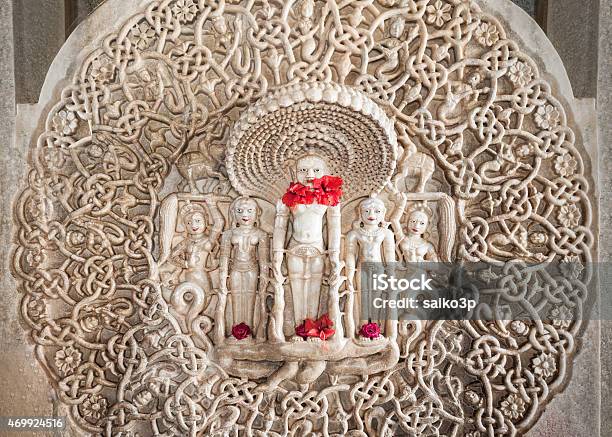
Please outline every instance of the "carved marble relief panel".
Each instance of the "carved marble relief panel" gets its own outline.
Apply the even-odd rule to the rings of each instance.
[[[569,376],[583,322],[564,320],[579,318],[583,296],[568,283],[554,296],[545,292],[529,298],[536,307],[549,308],[550,321],[361,321],[359,272],[366,261],[568,262],[573,266],[592,261],[594,247],[592,194],[581,147],[568,123],[568,114],[531,58],[511,39],[500,22],[469,0],[265,1],[155,0],[92,50],[49,112],[33,151],[26,185],[14,208],[17,219],[13,266],[22,293],[21,310],[40,363],[77,426],[96,435],[352,435],[517,435],[528,429]]]

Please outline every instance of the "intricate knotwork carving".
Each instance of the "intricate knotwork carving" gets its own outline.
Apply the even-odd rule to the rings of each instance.
[[[202,281],[201,289],[177,290],[169,297],[162,277],[173,256],[180,269],[189,269],[185,248],[211,256],[210,272],[220,258],[219,230],[229,231],[225,214],[239,191],[274,203],[288,180],[276,181],[294,143],[317,146],[338,173],[345,172],[352,198],[385,188],[381,197],[392,214],[407,192],[408,212],[419,206],[428,216],[428,236],[404,245],[404,256],[438,255],[472,261],[567,261],[568,267],[591,261],[593,217],[585,168],[565,111],[533,61],[506,34],[502,25],[469,0],[406,0],[323,2],[157,0],[94,48],[48,114],[34,151],[27,184],[15,206],[17,225],[13,267],[22,295],[21,311],[40,361],[78,426],[98,435],[292,435],[389,435],[402,432],[408,435],[513,435],[528,428],[567,376],[581,322],[562,320],[570,313],[579,321],[589,272],[564,268],[565,281],[507,266],[499,276],[482,275],[497,285],[495,293],[519,295],[534,308],[550,308],[551,322],[413,322],[397,325],[397,342],[373,342],[362,349],[382,356],[361,358],[358,345],[341,350],[351,361],[326,357],[306,365],[279,356],[278,347],[265,342],[260,352],[270,359],[258,367],[248,366],[253,350],[228,342],[231,360],[224,361],[212,339],[225,337],[213,312],[222,295],[214,277]],[[162,210],[177,217],[179,204],[216,205],[220,212],[203,230],[210,243],[198,247],[180,226],[187,221],[159,222],[162,197],[166,199]],[[363,102],[359,107],[307,97],[284,106],[257,106],[283,91],[320,88],[347,90]],[[262,202],[261,234],[272,231],[273,207]],[[281,153],[268,149],[266,128],[292,134],[273,143]],[[351,229],[356,202],[342,210],[344,235]],[[504,290],[506,277],[518,277],[526,290]],[[409,215],[397,213],[394,226],[404,227]],[[163,228],[169,236],[159,253],[157,243]],[[179,270],[175,280],[185,282],[185,271]],[[309,354],[310,342],[296,344]],[[361,368],[363,378],[346,371]]]

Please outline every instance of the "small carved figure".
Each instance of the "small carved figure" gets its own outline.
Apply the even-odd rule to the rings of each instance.
[[[206,195],[202,197],[208,206],[213,224],[208,234],[208,225],[206,208],[197,203],[188,203],[181,208],[179,213],[184,229],[182,239],[176,244],[171,244],[176,230],[176,214],[177,200],[175,195],[163,205],[161,213],[163,222],[166,226],[161,225],[166,234],[161,236],[162,244],[162,251],[159,263],[162,281],[171,286],[183,282],[188,282],[198,285],[203,291],[209,291],[211,287],[207,266],[208,258],[216,243],[223,227],[224,219],[217,207],[212,195]]]
[[[199,193],[196,183],[201,180],[213,179],[222,183],[227,183],[227,177],[223,166],[225,154],[225,146],[223,140],[226,134],[229,123],[228,119],[222,117],[212,124],[212,127],[207,131],[202,139],[197,144],[197,150],[183,153],[177,160],[177,167],[179,174],[183,177],[183,181],[179,187],[179,190],[183,191],[187,189],[193,194]]]
[[[256,311],[257,290],[260,290],[260,305],[262,312],[265,308],[265,288],[267,284],[269,261],[269,236],[257,226],[261,211],[256,201],[248,197],[239,197],[232,202],[229,211],[231,228],[223,233],[221,242],[220,265],[220,285],[221,293],[230,294],[231,298],[233,319],[232,326],[242,322],[246,323],[257,335],[262,336],[259,327],[265,314]]]
[[[356,322],[367,321],[369,317],[362,317],[361,294],[366,290],[362,290],[361,273],[362,263],[388,263],[395,261],[395,242],[393,232],[387,228],[389,224],[385,222],[386,207],[383,201],[373,196],[362,201],[359,205],[358,210],[359,218],[356,222],[354,229],[347,234],[346,261],[346,272],[349,289],[356,292],[350,296],[347,303],[347,313],[351,313],[350,307],[354,307],[353,317]],[[354,335],[354,330],[346,328],[350,335]],[[382,274],[385,268],[378,264],[372,266],[379,266]]]
[[[388,32],[388,37],[378,43],[373,49],[374,52],[380,53],[371,57],[371,62],[375,62],[381,59],[385,61],[375,69],[375,77],[384,77],[388,80],[395,78],[398,74],[392,75],[396,71],[408,53],[408,42],[401,40],[405,30],[405,19],[401,16],[397,16],[391,20],[390,26]]]
[[[434,172],[435,166],[434,159],[430,156],[424,153],[417,151],[416,145],[412,142],[410,142],[404,152],[404,155],[399,163],[399,170],[393,178],[393,183],[396,188],[402,178],[417,176],[420,178],[414,191],[421,193],[425,191],[425,186],[432,176]]]
[[[293,47],[300,45],[300,54],[303,62],[312,62],[316,57],[313,56],[317,47],[317,41],[314,37],[322,27],[323,22],[315,24],[315,4],[314,0],[303,0],[290,12],[296,21],[296,40]]]
[[[394,212],[392,219],[392,224],[397,241],[397,243],[405,262],[417,262],[430,261],[434,262],[438,261],[438,256],[434,245],[423,237],[428,229],[432,214],[431,209],[424,205],[413,205],[408,212],[408,219],[406,225],[406,229],[407,235],[405,234],[401,223],[401,219],[406,208],[407,198],[404,192],[399,195],[400,203],[398,207]]]

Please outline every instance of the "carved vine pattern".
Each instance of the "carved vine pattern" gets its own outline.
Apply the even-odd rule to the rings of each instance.
[[[559,321],[510,323],[434,322],[391,372],[351,381],[338,381],[327,388],[280,388],[270,396],[255,392],[256,382],[229,378],[207,358],[208,344],[198,343],[180,327],[161,296],[159,285],[147,279],[155,260],[155,220],[164,181],[187,144],[205,135],[212,121],[236,113],[278,85],[306,81],[332,81],[356,87],[384,106],[395,120],[398,139],[405,149],[414,141],[420,150],[433,156],[459,206],[458,256],[469,261],[498,261],[508,259],[590,261],[592,211],[588,200],[589,184],[564,109],[540,75],[537,64],[508,39],[501,23],[467,0],[399,0],[320,2],[166,0],[152,2],[141,15],[134,16],[90,53],[49,114],[33,153],[27,186],[16,204],[17,227],[14,269],[22,293],[21,312],[36,348],[36,355],[79,428],[101,435],[294,435],[461,435],[515,435],[531,426],[553,393],[561,389],[570,368],[580,323]],[[580,310],[580,291],[570,285],[544,297],[536,293],[529,299],[548,299],[553,306],[552,315]],[[405,26],[396,38],[390,30],[399,16]],[[210,330],[209,318],[200,318],[201,332]]]

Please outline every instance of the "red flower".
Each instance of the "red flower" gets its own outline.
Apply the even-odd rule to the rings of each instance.
[[[292,182],[287,191],[282,198],[283,203],[290,208],[300,204],[310,204],[317,203],[322,205],[335,206],[339,203],[340,198],[342,194],[342,178],[334,176],[324,176],[320,179],[314,178],[312,187],[307,186],[297,182]]]
[[[306,332],[305,325],[305,323],[303,323],[295,327],[295,329],[296,335],[301,337],[305,340],[308,336]]]
[[[372,339],[377,338],[380,336],[381,332],[380,328],[378,324],[374,322],[368,322],[370,323],[366,323],[362,326],[360,330],[360,334],[362,337]]]
[[[251,335],[251,331],[250,326],[243,322],[232,327],[232,334],[236,339],[241,340],[246,338]]]
[[[297,182],[292,182],[289,187],[287,191],[282,198],[283,203],[289,207],[292,207],[299,204],[313,204],[316,200],[316,195],[314,191],[309,187]]]
[[[317,320],[306,319],[302,324],[297,326],[295,330],[296,334],[297,335],[305,339],[308,337],[318,337],[322,340],[326,340],[332,336],[335,332],[333,328],[333,322],[326,314]]]
[[[342,186],[343,182],[342,178],[334,176],[324,176],[319,180],[318,184],[320,188],[317,192],[317,199],[319,204],[332,206],[336,206],[339,202],[340,198],[342,194]]]

